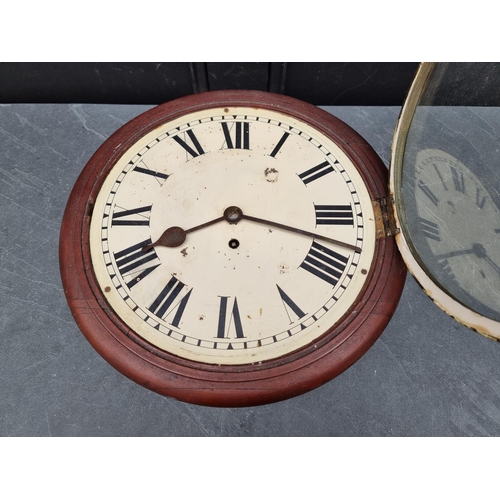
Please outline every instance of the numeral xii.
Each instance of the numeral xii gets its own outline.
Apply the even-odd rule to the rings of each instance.
[[[229,149],[249,149],[250,145],[250,124],[247,122],[235,122],[228,126],[228,122],[220,122],[223,130],[226,146]]]

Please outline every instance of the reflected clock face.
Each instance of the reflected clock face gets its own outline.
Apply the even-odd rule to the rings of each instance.
[[[159,348],[191,360],[221,364],[244,364],[280,357],[314,341],[345,315],[362,290],[373,260],[375,236],[370,195],[352,162],[332,141],[307,124],[273,111],[239,107],[221,107],[190,113],[156,128],[127,150],[109,173],[96,200],[91,220],[90,243],[93,268],[102,291],[113,309],[128,326],[144,339]],[[232,218],[225,212],[233,206]],[[180,232],[181,240],[171,238]]]
[[[417,211],[417,218],[412,221],[421,237],[415,238],[423,263],[439,281],[445,287],[463,304],[480,313],[493,319],[500,320],[499,306],[500,302],[500,262],[498,249],[500,244],[500,210],[496,205],[488,190],[471,171],[467,166],[446,152],[436,149],[427,149],[418,152],[416,156],[415,181],[415,195]]]
[[[349,127],[325,111],[288,97],[253,91],[224,91],[188,96],[154,108],[124,126],[105,142],[85,167],[70,196],[61,228],[60,254],[62,278],[69,305],[84,335],[104,358],[132,380],[156,392],[188,402],[217,406],[247,406],[273,402],[304,393],[332,379],[360,358],[379,337],[395,309],[404,285],[406,272],[393,238],[383,236],[374,219],[382,217],[374,208],[387,194],[387,169],[370,146]]]

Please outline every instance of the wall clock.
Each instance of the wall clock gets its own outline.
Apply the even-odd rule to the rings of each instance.
[[[85,166],[69,198],[61,229],[60,260],[64,289],[73,315],[86,338],[109,363],[131,379],[153,391],[191,403],[221,406],[245,406],[269,403],[301,394],[335,377],[362,356],[378,338],[396,308],[407,272],[392,237],[386,237],[383,209],[388,187],[387,169],[369,145],[349,127],[325,111],[289,97],[253,91],[226,91],[193,95],[161,105],[132,120],[109,138]]]
[[[228,91],[197,94],[166,103],[135,118],[109,138],[86,165],[70,196],[62,224],[60,250],[62,279],[69,305],[82,332],[98,352],[124,375],[155,392],[191,403],[218,406],[246,406],[270,403],[301,394],[331,380],[358,360],[380,336],[397,306],[405,282],[406,264],[428,295],[444,310],[469,327],[492,338],[500,338],[500,261],[498,247],[500,224],[498,170],[472,139],[471,123],[495,123],[496,115],[471,121],[469,108],[439,106],[435,96],[450,94],[449,65],[422,64],[409,94],[396,129],[390,175],[372,148],[347,125],[321,109],[289,97],[254,91]]]

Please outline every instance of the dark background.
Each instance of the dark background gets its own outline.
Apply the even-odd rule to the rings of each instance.
[[[418,67],[418,63],[386,63],[372,62],[340,63],[318,62],[269,63],[249,62],[240,63],[232,62],[193,63],[185,62],[163,63],[92,63],[0,63],[0,103],[88,103],[111,104],[157,104],[186,95],[203,91],[227,89],[248,89],[282,93],[318,105],[401,106]]]

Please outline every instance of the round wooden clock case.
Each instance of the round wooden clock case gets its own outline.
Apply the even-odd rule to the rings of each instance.
[[[176,320],[155,311],[144,320],[154,326],[145,333],[134,326],[140,321],[120,312],[117,279],[101,269],[117,267],[118,246],[107,253],[114,254],[107,264],[97,264],[95,245],[91,256],[91,223],[102,224],[106,217],[124,221],[125,228],[110,229],[110,235],[150,230],[149,226],[137,228],[128,220],[132,206],[102,215],[101,204],[121,178],[116,172],[122,162],[138,167],[137,145],[159,131],[165,131],[161,137],[174,144],[174,135],[185,159],[178,172],[188,172],[183,164],[206,151],[184,132],[191,127],[198,134],[189,117],[198,117],[196,123],[217,122],[211,130],[220,130],[224,159],[242,153],[242,169],[256,153],[257,145],[245,141],[244,131],[260,129],[265,116],[269,124],[295,134],[296,139],[333,144],[336,153],[323,162],[331,172],[342,168],[330,158],[341,158],[341,163],[353,165],[361,182],[365,206],[387,197],[388,175],[386,167],[366,141],[344,123],[319,108],[286,96],[254,91],[222,91],[193,95],[163,104],[137,117],[113,134],[99,149],[84,168],[71,193],[63,219],[60,240],[60,263],[62,279],[69,306],[80,329],[99,354],[124,375],[152,391],[190,403],[214,406],[247,406],[271,403],[302,394],[327,382],[356,362],[374,343],[390,320],[399,300],[404,284],[406,271],[393,237],[374,237],[366,252],[370,252],[369,269],[356,270],[356,262],[365,249],[337,251],[350,256],[351,271],[342,268],[344,283],[348,283],[354,273],[360,274],[358,289],[352,299],[345,299],[341,315],[330,324],[318,322],[316,332],[288,349],[281,349],[281,343],[270,344],[259,358],[259,340],[245,344],[242,324],[249,320],[239,318],[245,296],[238,296],[238,305],[228,317],[242,347],[234,361],[224,362],[232,343],[221,336],[212,341],[213,347],[225,346],[215,358],[201,354],[183,355],[183,344],[173,350],[155,338],[156,331],[168,332],[168,324],[181,328],[178,302]],[[304,263],[317,249],[330,254],[336,246],[313,237],[328,232],[335,239],[337,226],[327,222],[318,224],[320,216],[316,204],[316,219],[312,221],[313,235],[289,235],[290,231],[258,223],[261,232],[272,233],[277,239],[283,230],[289,238],[298,238],[297,248],[305,254],[299,276],[307,281],[312,276]],[[308,169],[306,164],[290,176],[290,187],[295,182],[308,193],[312,192],[310,182],[323,183],[326,170]],[[232,226],[227,219],[199,231],[198,247],[221,232],[252,227],[253,221],[243,219]],[[294,294],[276,284],[275,296],[291,314],[301,316],[302,311],[291,298]],[[375,234],[375,213],[365,208],[358,218],[358,234],[365,225],[364,234]],[[170,252],[181,252],[180,248],[154,247],[151,251],[166,267]],[[133,294],[131,282],[120,276],[119,288],[125,301]],[[317,313],[297,325],[296,330],[312,331]],[[278,155],[278,143],[269,144],[268,156]],[[227,201],[227,207],[238,204],[238,197]],[[214,299],[223,303],[222,294],[214,291]],[[294,226],[295,220],[279,220],[283,224]],[[244,213],[253,211],[246,203],[241,209]],[[167,160],[166,171],[177,171]],[[240,243],[234,238],[228,244],[232,248]],[[153,228],[156,211],[151,211],[151,224]],[[149,234],[151,241],[157,240],[160,234]],[[325,287],[324,278],[318,280],[318,287]],[[185,221],[179,220],[177,225],[187,229]],[[335,278],[328,286],[340,286]],[[236,128],[235,122],[251,124]],[[194,234],[185,234],[187,244]],[[189,124],[182,133],[182,123]],[[287,130],[281,122],[291,124]],[[290,208],[296,202],[290,198]],[[260,204],[257,193],[255,204]]]

